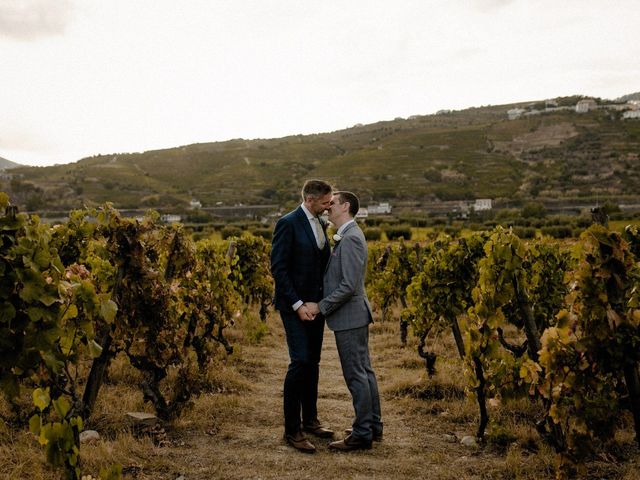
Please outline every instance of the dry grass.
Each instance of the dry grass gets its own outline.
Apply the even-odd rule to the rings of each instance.
[[[122,464],[125,479],[174,479],[183,474],[187,480],[224,479],[336,478],[357,479],[421,478],[450,480],[529,479],[554,478],[554,454],[540,440],[530,423],[538,411],[528,402],[506,403],[490,408],[493,423],[488,427],[486,443],[468,448],[450,439],[474,434],[477,428],[477,405],[464,396],[464,376],[451,339],[446,336],[430,341],[429,347],[438,353],[437,374],[430,379],[416,351],[417,341],[410,336],[407,348],[400,348],[398,324],[394,322],[376,322],[371,329],[371,353],[381,389],[385,439],[369,451],[344,454],[327,451],[327,440],[315,441],[318,451],[315,455],[300,454],[282,442],[282,383],[288,359],[281,323],[277,314],[271,314],[265,326],[256,324],[255,318],[239,318],[227,332],[236,349],[231,356],[215,355],[206,374],[209,387],[177,421],[165,426],[167,442],[158,443],[158,437],[137,434],[129,429],[123,419],[124,413],[131,410],[149,410],[136,386],[137,373],[120,357],[116,360],[89,424],[103,435],[98,444],[82,446],[83,472],[96,474],[100,468],[115,463]],[[43,452],[29,433],[2,423],[0,427],[0,478],[41,480],[60,477],[44,464]],[[321,368],[319,409],[321,419],[339,433],[350,425],[352,417],[351,399],[343,381],[332,332],[326,331]],[[633,442],[633,431],[620,431],[612,454],[598,457],[586,465],[586,479],[639,479],[640,456]],[[0,401],[0,414],[7,419],[8,406]]]

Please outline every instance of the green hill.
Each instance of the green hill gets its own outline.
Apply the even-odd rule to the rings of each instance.
[[[174,211],[186,208],[192,198],[198,199],[205,206],[242,204],[294,204],[304,178],[325,178],[337,187],[358,192],[364,201],[391,201],[395,205],[410,205],[416,208],[425,203],[447,200],[470,200],[476,198],[491,198],[498,203],[520,204],[533,199],[542,202],[587,202],[595,199],[640,203],[640,120],[621,120],[621,112],[609,108],[578,115],[572,107],[579,97],[558,99],[558,105],[568,105],[566,110],[544,111],[544,102],[491,106],[356,126],[335,132],[261,140],[236,139],[223,142],[197,144],[162,150],[104,155],[84,159],[72,164],[11,170],[24,176],[0,186],[9,192],[16,203],[35,209],[63,210],[111,201],[119,208],[155,208]],[[517,107],[537,111],[515,120],[507,120],[507,110]]]

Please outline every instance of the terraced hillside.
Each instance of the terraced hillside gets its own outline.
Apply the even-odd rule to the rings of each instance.
[[[304,178],[317,177],[330,180],[338,187],[359,192],[364,201],[390,201],[418,206],[423,202],[485,198],[514,203],[530,201],[570,202],[609,199],[615,202],[640,202],[640,121],[622,120],[620,112],[606,108],[579,115],[572,110],[554,111],[508,120],[506,110],[526,104],[515,104],[476,108],[436,115],[420,116],[357,126],[329,133],[260,140],[237,139],[224,142],[198,144],[141,153],[117,153],[86,158],[75,163],[60,166],[16,169],[13,180],[0,180],[0,189],[8,191],[17,202],[31,210],[61,210],[111,201],[119,208],[144,208],[175,209],[186,208],[190,199],[197,198],[205,207],[217,204],[289,204],[296,201],[300,185]]]

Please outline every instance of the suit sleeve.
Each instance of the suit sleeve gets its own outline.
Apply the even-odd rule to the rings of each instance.
[[[273,236],[271,255],[271,270],[275,283],[278,294],[285,298],[288,305],[292,305],[301,300],[295,288],[289,273],[288,262],[289,264],[293,243],[293,228],[290,221],[279,220],[276,225]]]
[[[358,287],[365,275],[366,245],[356,237],[350,237],[343,238],[340,246],[341,274],[341,278],[337,287],[319,302],[319,309],[325,316],[330,314],[352,298],[356,293]]]

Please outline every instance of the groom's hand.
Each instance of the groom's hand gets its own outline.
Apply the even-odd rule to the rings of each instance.
[[[311,313],[308,306],[310,304],[306,303],[303,303],[296,311],[301,321],[309,321],[314,319],[315,315]]]
[[[313,316],[315,319],[315,316],[319,314],[320,312],[318,304],[313,302],[308,302],[304,304],[307,306],[307,307],[309,311]]]

